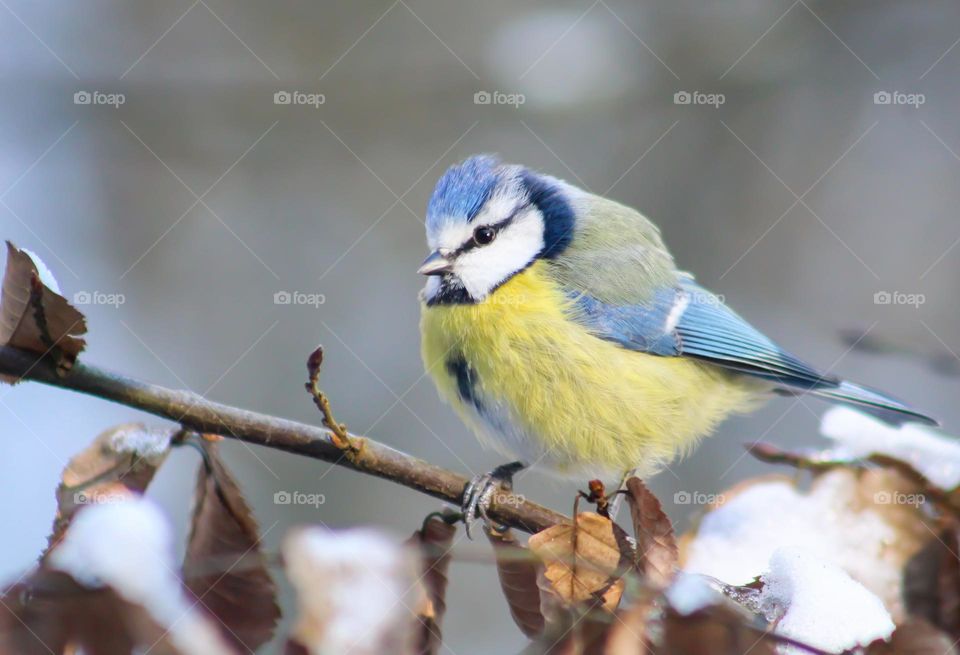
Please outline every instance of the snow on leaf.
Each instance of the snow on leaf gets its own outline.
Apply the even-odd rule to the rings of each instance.
[[[417,621],[409,608],[420,606],[422,591],[416,583],[418,566],[413,553],[379,532],[362,528],[332,532],[315,526],[292,531],[285,539],[282,552],[288,576],[296,591],[298,615],[288,650],[316,655],[348,652],[352,655],[408,654],[414,651]]]
[[[132,497],[124,501],[87,507],[78,513],[61,543],[49,553],[45,563],[50,570],[63,572],[87,590],[109,590],[127,602],[144,610],[151,620],[164,631],[172,649],[159,649],[186,655],[234,655],[235,651],[226,642],[219,631],[184,592],[181,579],[174,573],[176,567],[173,561],[173,535],[168,523],[158,508],[146,499]],[[137,643],[148,648],[153,645],[138,638]]]
[[[656,586],[665,587],[673,577],[678,558],[678,551],[672,523],[661,507],[661,503],[640,479],[633,477],[627,481],[626,486],[637,545],[636,549],[638,568],[650,583]]]
[[[525,636],[533,638],[543,633],[545,621],[540,606],[540,594],[537,584],[538,567],[532,554],[528,549],[518,543],[510,530],[500,532],[487,528],[485,532],[494,549],[499,580],[512,617],[515,623]]]
[[[834,564],[824,561],[816,555],[796,548],[782,548],[774,552],[770,559],[768,571],[761,578],[763,585],[760,594],[760,607],[768,619],[774,623],[776,633],[831,652],[837,652],[889,636],[894,631],[894,624],[880,599]]]
[[[624,590],[623,572],[632,565],[633,551],[629,544],[626,533],[609,519],[589,511],[577,514],[574,524],[555,525],[530,537],[528,547],[544,562],[545,568],[537,580],[541,591],[541,609],[545,616],[555,614],[557,600],[561,607],[585,604],[591,607],[597,606],[611,612],[617,607]]]
[[[54,279],[43,262],[27,251],[17,248],[7,241],[7,260],[0,298],[0,345],[6,345],[53,357],[59,374],[65,374],[71,369],[76,358],[86,345],[82,336],[86,331],[85,317],[61,295]],[[2,380],[13,383],[18,380],[9,376],[0,376]]]
[[[276,599],[276,586],[269,574],[265,557],[261,549],[259,529],[251,511],[236,482],[220,458],[217,444],[206,440],[199,440],[204,456],[198,473],[194,508],[183,568],[187,588],[201,601],[199,606],[216,617],[226,639],[237,644],[242,651],[253,651],[270,639],[281,614]]]
[[[148,429],[141,424],[129,423],[111,428],[98,435],[91,445],[73,457],[64,470],[57,492],[58,510],[47,551],[59,542],[77,510],[87,505],[121,501],[132,495],[142,494],[152,480],[157,469],[163,462],[169,450],[170,440],[175,431],[171,429]]]
[[[889,425],[877,419],[847,407],[835,406],[826,412],[821,422],[821,434],[835,441],[840,453],[854,457],[866,458],[875,454],[883,454],[905,462],[913,467],[941,489],[948,491],[960,486],[960,442],[934,428],[914,423],[906,423],[898,427]]]
[[[692,614],[718,602],[720,598],[717,591],[700,575],[683,572],[679,572],[670,586],[665,591],[665,596],[671,607],[684,616]]]
[[[903,601],[904,567],[932,539],[933,521],[919,509],[918,487],[894,470],[878,468],[859,472],[837,467],[816,477],[808,491],[800,491],[792,481],[781,476],[748,481],[718,495],[725,501],[705,514],[696,531],[683,538],[682,566],[686,571],[703,574],[733,585],[748,584],[767,569],[771,556],[781,547],[794,547],[813,553],[823,561],[839,567],[881,599],[897,622],[907,615]]]

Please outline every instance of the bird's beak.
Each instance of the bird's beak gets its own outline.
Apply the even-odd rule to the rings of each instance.
[[[438,251],[434,251],[425,259],[418,270],[419,274],[428,276],[439,275],[452,271],[453,263]]]

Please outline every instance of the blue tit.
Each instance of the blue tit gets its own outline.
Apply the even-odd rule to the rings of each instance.
[[[656,226],[637,211],[546,175],[481,154],[449,169],[438,182],[427,207],[426,232],[431,252],[418,271],[429,277],[421,296],[422,357],[439,391],[482,441],[517,461],[473,481],[464,498],[468,517],[484,511],[495,488],[523,466],[539,464],[566,475],[605,477],[631,471],[648,476],[678,456],[689,452],[727,416],[751,410],[774,394],[806,394],[856,406],[889,422],[916,421],[935,425],[935,420],[880,392],[825,374],[785,351],[676,266]]]

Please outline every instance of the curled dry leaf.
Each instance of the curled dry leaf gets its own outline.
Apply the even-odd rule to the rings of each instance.
[[[658,587],[664,587],[669,584],[674,575],[678,559],[678,550],[672,524],[655,495],[646,487],[640,479],[634,477],[627,480],[626,487],[636,541],[636,566],[650,583]]]
[[[19,249],[7,241],[7,260],[0,299],[0,345],[7,345],[37,353],[50,355],[55,361],[58,372],[65,374],[71,369],[76,358],[86,345],[82,336],[86,331],[85,317],[70,304],[59,292],[56,282],[44,264],[25,250]],[[3,375],[0,379],[13,383],[17,380]]]
[[[268,572],[266,559],[261,549],[259,529],[251,511],[236,482],[220,458],[217,443],[206,440],[196,440],[205,457],[198,473],[195,502],[184,564],[185,585],[200,602],[199,606],[215,616],[222,627],[224,637],[240,647],[243,652],[252,651],[270,639],[280,615],[276,599],[276,586]]]
[[[540,593],[537,585],[538,569],[537,560],[529,550],[517,542],[510,529],[502,532],[493,530],[488,526],[485,530],[488,538],[494,549],[499,580],[513,620],[526,637],[535,638],[543,632],[545,621],[540,606]]]
[[[714,605],[688,615],[684,615],[668,607],[662,621],[662,632],[654,652],[666,654],[683,653],[690,655],[728,655],[732,653],[750,653],[750,655],[775,655],[778,651],[776,638],[768,632],[749,625],[746,619],[738,613],[721,605]]]
[[[957,525],[951,522],[942,529],[936,538],[930,540],[927,546],[910,560],[904,573],[904,592],[906,605],[912,616],[925,619],[932,625],[944,631],[954,639],[960,639],[960,563],[957,558],[960,541]]]
[[[58,508],[47,551],[59,542],[77,510],[87,505],[115,501],[132,494],[142,494],[152,480],[157,469],[161,465],[169,451],[170,441],[175,433],[174,429],[148,429],[143,424],[131,423],[111,428],[98,435],[92,444],[71,459],[62,474],[61,483],[56,491]]]
[[[150,652],[163,653],[177,653],[163,629],[140,607],[125,601],[110,588],[88,589],[80,585],[67,574],[55,571],[41,570],[4,591],[0,611],[0,655],[44,655],[79,652],[109,655],[129,655],[138,644],[157,646]]]
[[[609,519],[594,513],[585,512],[577,514],[574,524],[558,524],[536,534],[529,539],[528,546],[544,563],[544,569],[537,581],[541,591],[541,610],[546,617],[555,616],[559,609],[585,605],[589,608],[599,607],[611,612],[616,609],[624,590],[623,573],[632,565],[633,551],[625,532]]]
[[[957,655],[958,651],[956,639],[941,631],[922,619],[912,618],[898,626],[888,640],[878,640],[866,646],[864,650],[865,655]]]
[[[407,543],[418,551],[421,566],[420,581],[425,591],[416,610],[421,627],[417,652],[426,655],[433,655],[439,652],[442,644],[441,624],[446,608],[445,595],[448,582],[447,574],[451,558],[450,553],[453,538],[457,527],[432,514],[424,523],[422,529],[414,533]]]

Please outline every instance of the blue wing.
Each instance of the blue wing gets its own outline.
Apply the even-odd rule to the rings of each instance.
[[[629,349],[661,356],[684,356],[696,358],[732,370],[769,381],[786,393],[809,392],[837,401],[858,405],[885,420],[896,423],[907,419],[936,424],[934,420],[910,409],[902,403],[879,392],[823,374],[781,348],[729,308],[715,295],[701,287],[689,276],[682,276],[677,287],[660,289],[649,304],[611,306],[583,293],[574,296],[578,311],[576,318],[598,337],[615,342]]]

